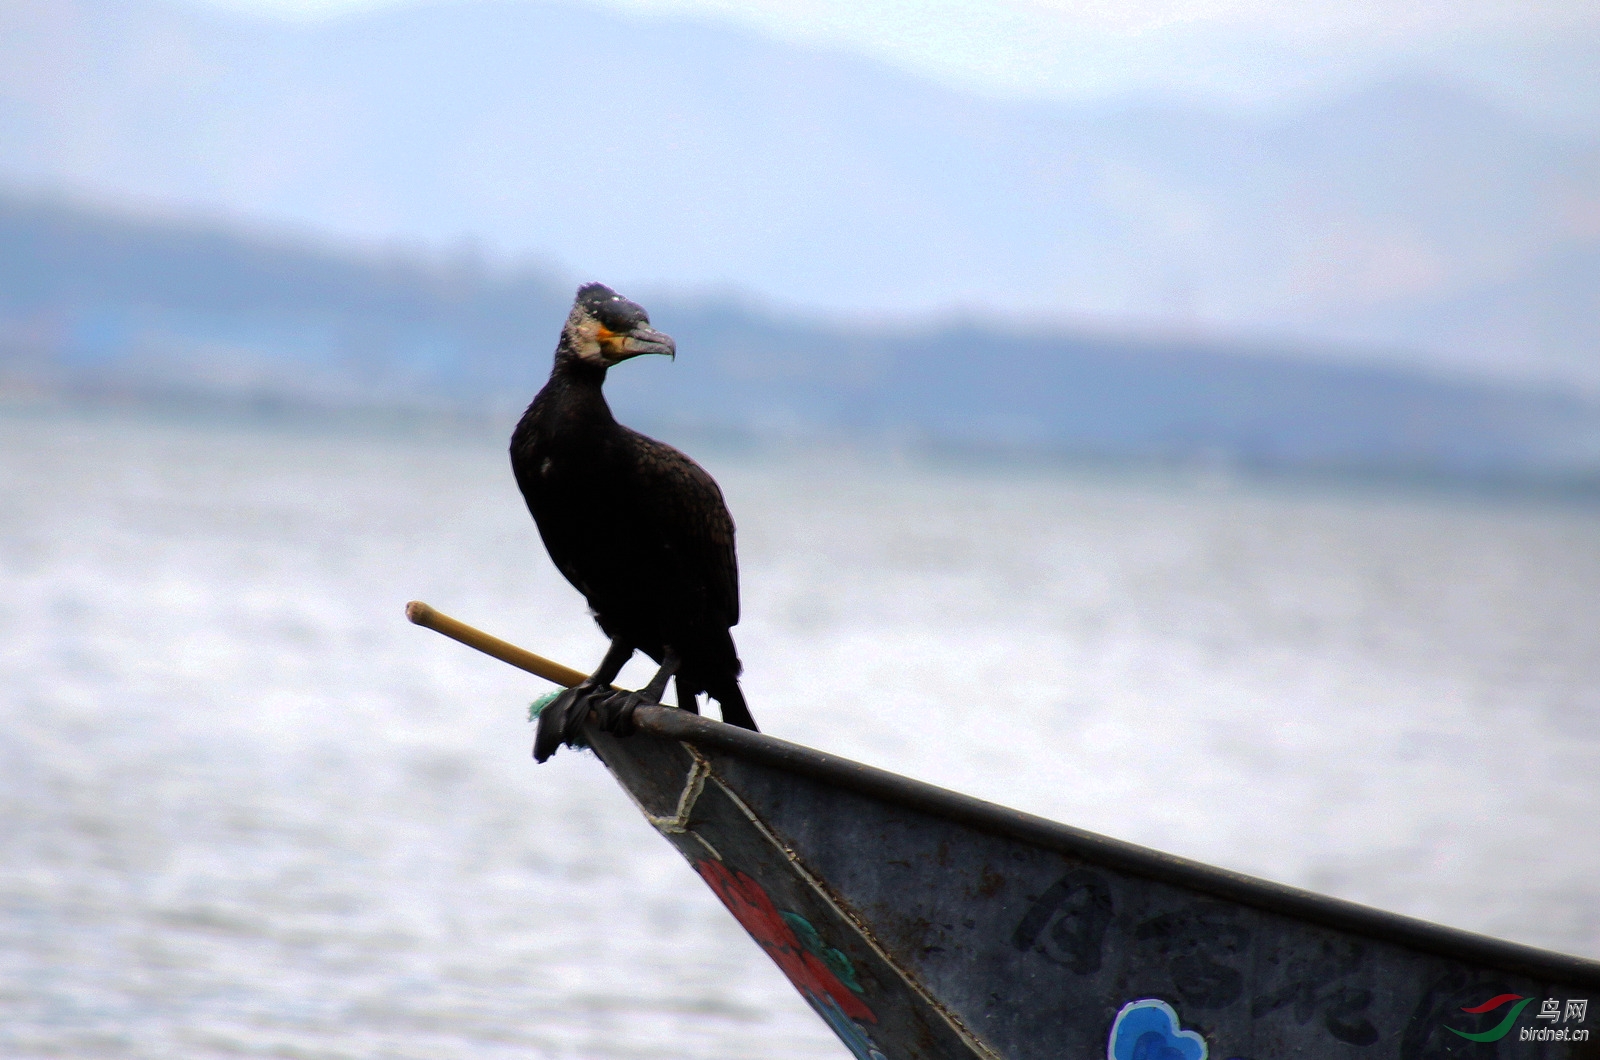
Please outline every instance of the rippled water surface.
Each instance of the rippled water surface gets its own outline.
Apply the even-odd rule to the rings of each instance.
[[[587,670],[605,647],[579,600],[547,563],[495,439],[172,423],[116,414],[0,415],[0,1054],[9,1057],[841,1057],[844,1051],[589,756],[566,752],[537,769],[528,756],[527,702],[548,686],[402,621],[402,604],[413,597]],[[1600,956],[1600,510],[1591,505],[1074,473],[910,466],[814,454],[762,459],[704,453],[740,523],[747,697],[766,731],[1088,828],[1297,885],[1539,945]]]

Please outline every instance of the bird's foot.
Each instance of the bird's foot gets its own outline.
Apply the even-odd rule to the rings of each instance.
[[[665,651],[662,666],[646,687],[637,691],[620,691],[596,697],[593,702],[600,726],[605,731],[619,737],[629,736],[635,731],[634,714],[638,707],[659,705],[669,680],[679,669],[680,661],[676,652],[669,646]]]
[[[597,699],[593,707],[599,724],[602,730],[619,737],[631,736],[635,731],[634,714],[638,707],[660,705],[658,699],[650,696],[648,689],[628,692],[617,692],[603,699]]]
[[[540,711],[533,750],[533,757],[541,764],[549,759],[563,743],[573,746],[581,737],[583,725],[594,705],[597,693],[607,693],[609,689],[588,680],[565,690]]]

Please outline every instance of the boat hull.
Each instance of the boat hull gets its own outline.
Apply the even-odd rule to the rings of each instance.
[[[622,740],[590,729],[593,749],[662,835],[673,844],[856,1056],[865,1060],[1059,1060],[1066,1057],[1117,1060],[1268,1060],[1272,1058],[1600,1058],[1586,1001],[1600,990],[1600,964],[1460,932],[1204,866],[998,807],[828,755],[667,708],[641,708],[638,733]]]

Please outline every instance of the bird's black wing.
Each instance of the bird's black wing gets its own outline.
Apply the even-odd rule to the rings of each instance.
[[[654,539],[662,550],[659,560],[678,574],[678,590],[686,596],[675,605],[688,608],[691,624],[720,631],[738,623],[740,615],[738,576],[735,543],[735,526],[716,481],[702,468],[678,449],[631,431],[634,437],[635,471],[643,487],[633,493],[644,505],[638,515],[650,521]]]

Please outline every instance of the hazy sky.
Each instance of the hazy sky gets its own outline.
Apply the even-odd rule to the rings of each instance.
[[[1239,0],[595,0],[647,16],[692,16],[742,24],[784,39],[841,46],[992,94],[1072,98],[1131,92],[1167,95],[1178,93],[1268,108],[1392,72],[1438,71],[1472,80],[1558,119],[1586,125],[1600,120],[1600,4],[1590,0]],[[314,17],[405,0],[211,0],[232,7]]]

